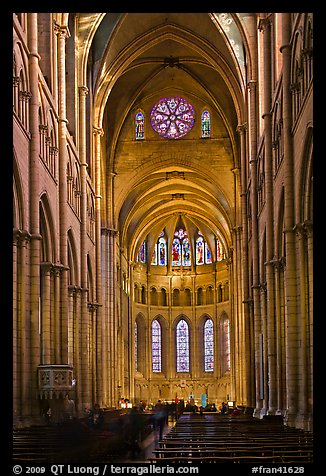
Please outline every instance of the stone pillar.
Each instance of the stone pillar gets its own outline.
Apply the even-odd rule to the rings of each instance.
[[[51,263],[41,263],[41,337],[42,341],[41,348],[41,364],[51,364]]]
[[[91,346],[90,323],[90,314],[88,306],[89,297],[88,280],[87,255],[87,245],[88,241],[87,230],[87,223],[88,219],[87,212],[87,172],[86,149],[86,97],[89,89],[85,86],[81,86],[78,91],[79,93],[79,148],[80,170],[80,217],[81,221],[80,234],[80,247],[81,293],[80,299],[81,309],[81,340],[80,344],[81,354],[81,361],[80,396],[83,407],[92,405],[92,388],[91,359],[90,350]]]
[[[313,309],[314,311],[313,304],[313,229],[312,222],[307,220],[304,224],[307,239],[306,248],[307,272],[307,280],[308,294],[307,298],[308,302],[308,312],[307,335],[307,348],[308,370],[308,379],[307,383],[308,387],[307,398],[307,418],[306,429],[312,431],[313,429],[313,369]]]
[[[14,424],[20,414],[19,383],[19,345],[18,334],[19,330],[18,297],[18,278],[20,266],[19,259],[19,253],[18,249],[19,243],[19,237],[20,233],[18,229],[14,228],[13,233],[13,253],[12,257],[13,261],[13,279],[12,283],[13,299],[13,324],[12,328],[13,334],[13,354],[12,367],[13,383],[12,387],[13,391],[13,418]]]
[[[168,299],[168,319],[167,342],[167,376],[168,380],[174,379],[176,371],[175,370],[175,356],[173,328],[173,321],[172,323],[173,317],[172,309],[173,303],[173,296],[172,292],[173,286],[173,278],[170,274],[169,279],[169,286],[167,291]]]
[[[285,357],[286,353],[285,346],[285,338],[284,295],[284,258],[283,257],[274,260],[275,304],[276,334],[277,373],[276,371],[277,385],[277,408],[276,415],[284,415],[286,403],[285,398],[286,389],[285,368]]]
[[[286,306],[285,310],[286,328],[286,366],[287,388],[287,410],[286,421],[289,426],[294,426],[298,408],[298,385],[300,370],[298,365],[299,333],[297,318],[297,290],[296,265],[294,219],[294,168],[292,126],[292,104],[290,88],[291,82],[291,13],[282,13],[282,36],[283,44],[280,49],[282,54],[283,110],[284,144],[284,157],[283,161],[284,173],[284,225],[286,258],[285,275],[285,300]]]
[[[130,323],[130,344],[131,349],[130,354],[130,386],[131,398],[135,398],[136,393],[135,380],[136,363],[135,360],[135,328],[136,316],[133,311],[134,307],[135,297],[133,299],[134,287],[134,277],[133,272],[134,266],[134,262],[130,260],[129,265],[128,274],[129,274],[127,294],[128,292],[128,308]],[[139,392],[137,397],[141,398],[141,393]]]
[[[80,320],[81,312],[81,292],[82,290],[80,286],[74,286],[73,297],[74,297],[73,326],[73,340],[74,338],[73,358],[74,378],[76,379],[75,396],[75,404],[77,411],[80,416],[84,415],[83,411],[82,400],[82,375],[81,370],[82,354],[81,341],[80,337],[81,333],[81,324]]]
[[[39,233],[40,228],[39,219],[39,195],[40,191],[39,174],[39,96],[38,85],[39,63],[40,57],[38,53],[37,20],[37,13],[29,13],[27,25],[28,32],[29,62],[29,79],[31,94],[29,113],[30,135],[31,133],[30,148],[30,178],[29,199],[30,209],[29,211],[30,221],[30,311],[28,321],[24,324],[26,344],[28,351],[24,354],[23,361],[25,369],[24,374],[29,376],[29,389],[27,393],[27,381],[23,388],[25,394],[22,399],[25,415],[29,415],[34,418],[39,416],[39,409],[36,403],[36,398],[38,391],[37,370],[40,360],[39,317],[40,277],[40,241],[41,237]]]
[[[307,347],[308,315],[307,268],[305,252],[305,242],[306,238],[305,233],[305,229],[302,223],[297,223],[295,227],[297,242],[297,255],[300,296],[299,300],[300,328],[300,339],[301,343],[299,356],[298,360],[301,371],[300,372],[298,407],[298,413],[296,421],[296,426],[304,429],[307,416],[307,403],[308,381],[308,351]]]
[[[101,262],[101,201],[102,197],[101,192],[101,138],[104,134],[104,129],[93,127],[95,158],[95,235],[96,271],[96,300],[99,305],[97,309],[97,362],[98,374],[97,379],[98,393],[101,400],[100,404],[105,405],[107,404],[107,361],[105,357],[105,349],[106,341],[105,337],[106,331],[106,325],[103,306],[102,289]]]
[[[59,117],[58,128],[59,162],[59,216],[60,238],[60,260],[63,267],[60,279],[60,329],[59,334],[61,347],[58,354],[59,363],[64,364],[68,363],[68,261],[68,248],[67,231],[68,227],[67,218],[67,178],[66,174],[67,164],[67,126],[68,122],[66,116],[66,78],[65,57],[66,59],[65,44],[66,40],[70,35],[67,27],[55,24],[54,28],[57,36],[58,48],[57,47],[58,59],[58,113]]]
[[[260,349],[261,318],[260,313],[259,268],[259,248],[258,225],[257,214],[258,216],[257,187],[257,125],[258,121],[257,112],[257,104],[256,81],[252,80],[248,82],[249,96],[249,136],[250,148],[249,152],[250,158],[251,187],[250,191],[251,203],[251,212],[252,222],[251,239],[252,267],[253,271],[252,275],[253,315],[252,312],[246,326],[248,330],[247,335],[250,335],[250,321],[253,320],[254,334],[254,350],[255,348],[254,370],[251,375],[255,375],[256,404],[255,416],[259,416],[262,403],[259,391],[260,381],[260,364],[261,360]],[[251,361],[247,368],[251,368],[252,364]]]
[[[263,32],[263,39],[264,53],[263,57],[264,71],[264,111],[263,115],[264,123],[264,145],[265,157],[266,217],[266,272],[267,294],[267,336],[268,378],[268,415],[274,415],[277,409],[277,392],[276,369],[276,346],[275,323],[275,293],[273,264],[274,254],[274,224],[273,201],[273,185],[272,122],[271,108],[272,106],[272,73],[271,68],[272,62],[271,39],[271,20],[268,15],[264,19],[260,20],[260,27]]]
[[[118,386],[120,386],[122,394],[125,392],[122,365],[119,363],[118,354],[121,350],[118,346],[118,334],[116,292],[116,241],[118,234],[116,230],[112,228],[102,228],[102,247],[107,266],[105,275],[103,275],[106,297],[107,342],[107,368],[108,390],[108,402],[110,406],[116,405],[118,398]],[[121,360],[121,353],[119,357]]]
[[[17,384],[16,407],[14,402],[14,408],[16,408],[16,415],[22,418],[30,415],[29,392],[29,374],[27,365],[30,363],[29,332],[29,322],[27,318],[28,308],[28,303],[26,299],[28,292],[27,288],[28,284],[27,276],[28,270],[28,248],[30,240],[30,234],[26,231],[16,230],[14,235],[17,245],[17,249],[16,258],[17,266],[16,283],[14,280],[14,289],[16,288],[17,307],[16,312],[16,317],[13,328],[13,332],[16,327],[16,333],[14,333],[14,345],[16,337],[17,354],[13,356],[17,355],[17,359],[14,363],[17,369]]]

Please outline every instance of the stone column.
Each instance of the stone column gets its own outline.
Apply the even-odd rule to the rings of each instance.
[[[51,364],[51,263],[41,263],[41,336],[42,340],[41,357],[40,364]]]
[[[53,344],[53,358],[52,363],[59,364],[61,363],[61,349],[63,344],[61,339],[62,335],[61,323],[60,318],[60,282],[62,271],[62,267],[59,265],[52,265],[51,268],[53,287],[52,311],[53,315],[52,322],[53,334],[51,340]],[[68,293],[68,287],[67,290]]]
[[[307,271],[308,303],[308,313],[307,336],[307,348],[308,370],[308,376],[307,383],[308,387],[307,398],[307,416],[306,429],[312,431],[313,427],[313,376],[314,372],[313,365],[313,309],[314,311],[313,302],[313,226],[312,222],[307,220],[304,224],[307,239],[306,248]]]
[[[31,136],[30,145],[30,163],[29,202],[30,208],[29,212],[30,220],[30,303],[29,315],[26,324],[24,323],[26,346],[26,351],[23,358],[24,368],[24,380],[29,376],[29,382],[23,385],[24,396],[22,399],[25,415],[30,415],[34,417],[38,417],[39,413],[36,397],[38,391],[37,370],[40,360],[39,315],[40,277],[40,241],[41,237],[39,233],[40,228],[39,219],[39,195],[40,191],[39,174],[39,98],[38,84],[39,62],[37,28],[37,13],[30,13],[27,20],[29,56],[29,79],[31,95],[29,113],[29,127]],[[27,393],[27,385],[30,386]]]
[[[300,296],[299,300],[300,330],[300,341],[301,341],[299,357],[300,375],[299,387],[300,389],[298,401],[298,414],[296,420],[296,426],[304,429],[307,416],[307,403],[308,381],[308,351],[307,347],[308,315],[308,306],[307,273],[307,268],[305,252],[305,244],[306,236],[305,229],[302,223],[297,223],[295,227],[297,242],[297,255]]]
[[[265,159],[266,221],[266,272],[267,294],[267,336],[268,378],[268,415],[274,415],[277,409],[277,392],[276,369],[276,346],[275,323],[275,293],[273,264],[274,254],[274,224],[273,201],[273,187],[272,122],[271,108],[272,106],[272,74],[271,67],[272,63],[271,40],[271,20],[267,15],[264,19],[260,20],[260,27],[263,32],[263,39],[264,53],[263,57],[264,71],[264,111],[263,115],[264,123],[264,143]]]
[[[26,231],[17,230],[15,234],[17,242],[17,276],[16,287],[17,291],[16,295],[17,299],[16,324],[17,333],[13,335],[17,340],[17,359],[16,363],[17,371],[17,414],[23,418],[30,415],[30,405],[28,404],[29,390],[29,374],[27,365],[30,361],[29,334],[29,322],[27,318],[28,308],[28,302],[26,301],[28,281],[26,278],[28,271],[28,247],[30,240],[30,234]]]
[[[283,44],[280,49],[282,54],[283,110],[284,144],[284,157],[283,161],[284,175],[284,225],[286,257],[285,276],[285,300],[286,306],[285,310],[286,330],[286,361],[287,395],[287,410],[286,421],[289,426],[294,426],[298,408],[298,383],[300,370],[298,364],[299,332],[297,318],[297,290],[296,265],[294,219],[294,179],[292,121],[292,105],[290,88],[291,82],[291,13],[282,13],[282,38]]]
[[[107,361],[108,397],[108,402],[111,406],[116,405],[118,398],[118,387],[120,384],[122,393],[125,392],[123,375],[121,366],[118,359],[118,330],[116,310],[117,306],[116,299],[116,241],[118,233],[114,228],[101,228],[102,236],[103,250],[107,264],[106,274],[104,277],[104,291],[106,294],[106,301],[107,339]]]
[[[82,356],[81,341],[80,337],[81,333],[81,324],[80,320],[81,312],[81,292],[82,290],[80,286],[74,286],[74,302],[73,323],[74,321],[73,332],[74,345],[73,352],[73,360],[74,378],[76,379],[75,398],[75,404],[79,415],[84,415],[83,411],[82,400],[82,377],[81,368]]]
[[[278,259],[275,259],[273,264],[274,268],[275,298],[275,320],[276,344],[277,366],[276,374],[277,384],[277,408],[276,415],[284,415],[285,403],[284,399],[285,389],[285,355],[286,355],[284,343],[285,336],[284,321],[284,280],[283,276],[284,270],[284,261],[283,257]]]
[[[16,420],[20,413],[19,384],[19,347],[18,334],[19,330],[18,297],[18,278],[20,266],[19,260],[18,256],[19,256],[18,246],[20,233],[18,229],[14,228],[13,233],[13,279],[12,283],[13,287],[12,289],[13,293],[13,324],[12,328],[13,334],[13,353],[12,368],[13,382],[12,386],[13,392],[13,419],[14,425]]]
[[[255,416],[259,416],[261,405],[262,404],[259,391],[260,379],[260,364],[261,360],[260,349],[261,318],[260,313],[259,266],[259,249],[258,222],[257,218],[258,214],[257,189],[257,123],[258,125],[257,108],[256,81],[252,80],[248,82],[249,96],[249,136],[250,148],[249,152],[250,158],[249,162],[250,166],[251,180],[250,196],[251,200],[251,215],[252,219],[251,242],[252,264],[253,274],[252,278],[253,312],[246,323],[248,340],[250,333],[250,321],[253,320],[254,334],[254,340],[255,358],[253,363],[247,363],[250,370],[254,364],[254,369],[251,375],[255,375],[256,403]]]
[[[88,93],[88,89],[85,85],[78,88],[79,96],[79,148],[80,170],[80,217],[81,221],[80,234],[80,246],[81,292],[80,300],[81,308],[81,341],[80,345],[82,354],[81,357],[81,402],[83,406],[92,405],[92,383],[90,345],[91,341],[90,328],[90,313],[88,307],[89,294],[88,283],[87,254],[87,245],[88,241],[87,230],[87,223],[88,219],[87,212],[87,172],[86,149],[86,97]]]
[[[57,38],[58,46],[57,50],[58,56],[58,113],[59,117],[58,128],[59,162],[59,215],[60,249],[59,247],[61,265],[63,266],[60,278],[60,330],[58,334],[60,338],[60,349],[58,357],[60,363],[68,363],[68,261],[68,250],[67,231],[68,227],[67,218],[67,178],[66,174],[67,162],[67,126],[68,122],[66,116],[66,76],[65,59],[66,55],[65,48],[65,44],[66,40],[70,35],[67,27],[55,24],[54,27]]]
[[[107,400],[107,362],[105,358],[105,341],[106,325],[103,306],[102,289],[101,262],[101,201],[102,197],[101,192],[101,138],[104,134],[104,129],[93,127],[95,158],[95,237],[96,269],[96,300],[98,304],[97,313],[97,365],[98,371],[97,380],[98,394],[101,400],[100,404],[106,404]]]

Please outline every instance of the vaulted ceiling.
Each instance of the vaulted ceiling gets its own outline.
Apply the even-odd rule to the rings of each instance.
[[[88,75],[91,70],[93,94],[94,125],[104,129],[105,157],[102,164],[104,196],[113,203],[112,225],[119,229],[122,245],[129,250],[129,258],[133,259],[142,240],[151,232],[159,233],[163,226],[181,214],[199,228],[223,239],[226,244],[230,245],[239,190],[235,188],[234,169],[238,167],[239,158],[237,126],[245,120],[244,104],[247,60],[246,41],[243,29],[250,14],[187,13],[107,13],[103,14],[78,14],[79,46],[87,60]],[[150,113],[152,108],[162,97],[179,96],[186,98],[195,108],[195,120],[193,128],[181,139],[169,139],[162,137],[150,126]],[[203,108],[208,108],[211,114],[211,138],[201,139],[200,118]],[[135,115],[140,109],[145,115],[145,139],[135,141]],[[112,179],[114,189],[106,195]]]

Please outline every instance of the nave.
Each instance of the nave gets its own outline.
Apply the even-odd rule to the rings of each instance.
[[[246,413],[236,416],[207,413],[201,415],[196,413],[183,413],[176,422],[172,421],[167,422],[161,440],[151,425],[149,415],[142,415],[146,421],[142,433],[139,452],[135,453],[130,450],[121,426],[121,416],[116,415],[106,418],[106,425],[99,431],[89,431],[77,421],[64,426],[60,425],[37,427],[27,429],[15,430],[13,441],[13,459],[15,463],[53,463],[58,464],[71,463],[88,464],[104,463],[165,464],[163,465],[178,464],[223,463],[263,463],[294,464],[299,465],[313,462],[313,437],[311,432],[284,426],[277,417],[269,417],[259,420]]]

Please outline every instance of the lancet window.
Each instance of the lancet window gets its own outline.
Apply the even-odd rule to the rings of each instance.
[[[162,368],[162,351],[161,330],[161,326],[157,319],[155,319],[152,323],[152,368],[153,372],[161,372]]]
[[[189,328],[187,322],[182,318],[178,323],[176,329],[176,354],[177,372],[189,372],[190,367],[189,352]]]

